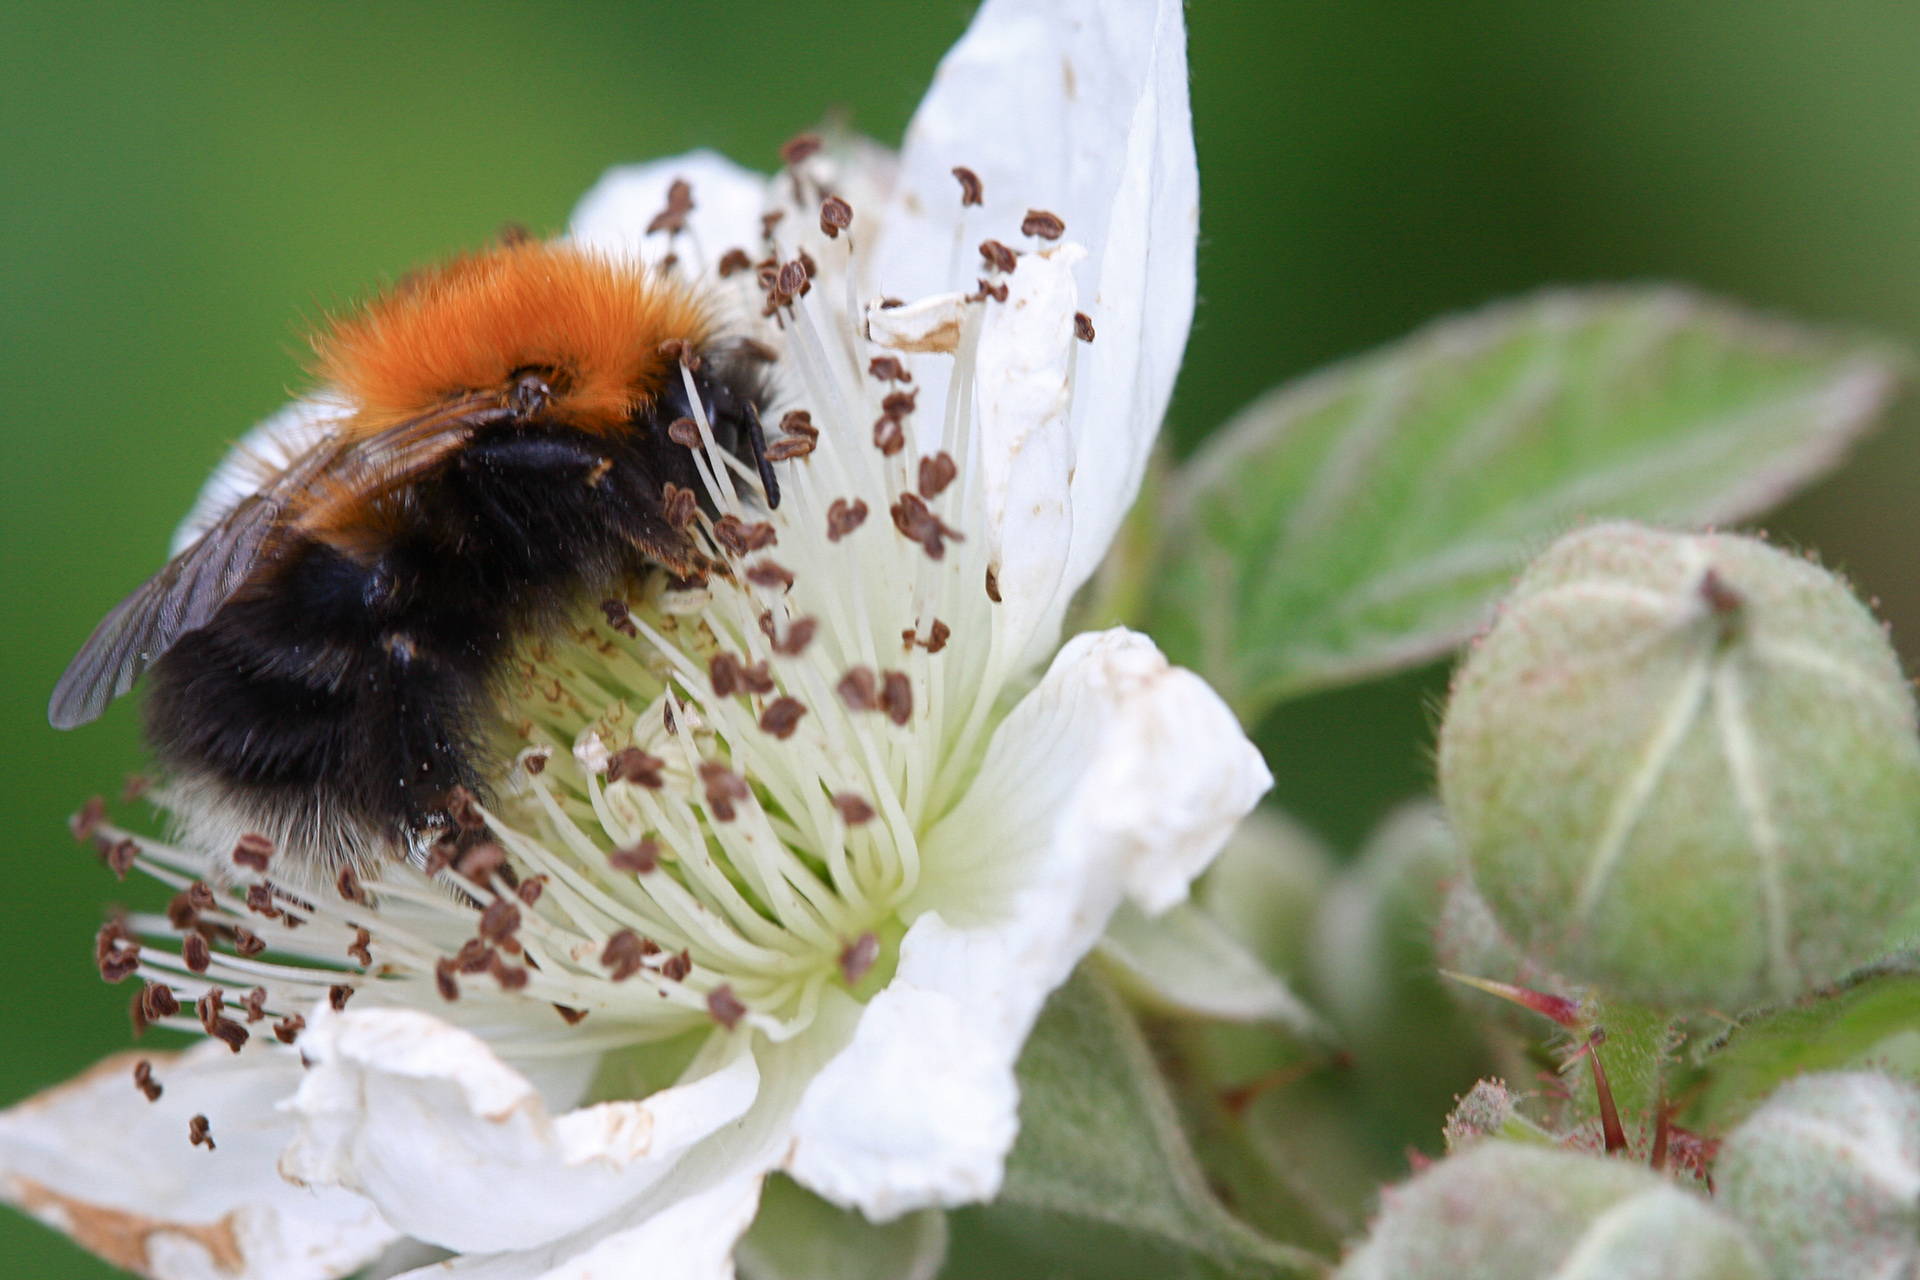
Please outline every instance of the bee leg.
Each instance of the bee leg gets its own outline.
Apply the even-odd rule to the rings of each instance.
[[[749,443],[752,456],[763,484],[769,508],[777,510],[780,500],[780,490],[771,462],[767,456],[763,429],[757,407],[749,400],[746,404]]]
[[[460,677],[425,653],[413,637],[397,629],[381,638],[388,657],[386,680],[393,741],[397,744],[397,777],[393,779],[409,841],[446,828],[450,821],[448,800],[458,786],[478,793],[480,785],[472,763],[471,736],[457,714],[446,709],[464,704]]]

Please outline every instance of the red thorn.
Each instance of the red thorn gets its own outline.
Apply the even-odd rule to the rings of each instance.
[[[1590,1037],[1585,1048],[1592,1071],[1601,1117],[1606,1152],[1610,1155],[1626,1149],[1628,1142],[1620,1120],[1606,1075],[1598,1057],[1597,1048],[1605,1039],[1604,1031],[1596,1029]]]
[[[1442,975],[1545,1016],[1564,1027],[1575,1028],[1583,1025],[1579,1002],[1555,995],[1492,980],[1479,978],[1448,970],[1441,969]]]

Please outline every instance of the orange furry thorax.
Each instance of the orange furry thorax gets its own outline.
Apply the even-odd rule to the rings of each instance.
[[[549,373],[554,393],[547,410],[554,421],[592,431],[617,431],[658,394],[675,361],[659,347],[675,338],[699,347],[709,337],[713,322],[690,289],[656,271],[571,246],[529,241],[468,255],[420,272],[332,323],[314,338],[317,375],[344,393],[359,410],[342,428],[348,439],[365,438],[410,422],[463,397],[505,395],[516,373],[534,368]]]

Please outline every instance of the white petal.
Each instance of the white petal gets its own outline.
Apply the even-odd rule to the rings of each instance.
[[[752,1220],[765,1173],[777,1166],[792,1143],[792,1120],[804,1090],[825,1063],[851,1040],[860,1009],[844,992],[826,991],[811,1027],[780,1044],[754,1038],[753,1054],[760,1067],[761,1087],[748,1112],[687,1151],[668,1178],[653,1185],[610,1216],[573,1235],[524,1251],[486,1256],[470,1255],[415,1273],[416,1280],[663,1280],[732,1280],[731,1248]]]
[[[671,252],[700,273],[716,264],[729,248],[757,246],[760,239],[760,216],[767,206],[767,177],[741,167],[716,152],[702,149],[681,156],[610,169],[576,206],[568,232],[574,241],[616,255],[657,262]],[[665,231],[647,234],[648,224],[665,209],[671,183],[683,179],[690,185],[693,204],[683,235],[671,238]]]
[[[239,502],[259,491],[263,484],[324,438],[351,411],[344,401],[323,396],[289,403],[251,429],[229,452],[202,486],[194,504],[173,535],[168,555],[179,555],[236,508]]]
[[[275,1174],[275,1159],[293,1132],[293,1122],[274,1108],[299,1085],[302,1072],[296,1053],[255,1043],[236,1056],[221,1042],[208,1040],[181,1054],[127,1053],[108,1058],[74,1080],[26,1100],[0,1116],[0,1195],[124,1269],[169,1280],[220,1277],[224,1280],[318,1280],[355,1272],[400,1237],[367,1200],[340,1189],[310,1190],[292,1185]],[[146,1057],[165,1092],[150,1104],[132,1082],[133,1066]],[[205,1114],[216,1149],[189,1146],[189,1119]]]
[[[1017,1125],[1012,1066],[1044,1000],[1093,945],[1125,894],[1150,912],[1174,903],[1272,781],[1258,754],[1218,696],[1192,673],[1171,667],[1145,636],[1116,630],[1075,638],[995,733],[973,786],[923,844],[923,881],[912,908],[924,911],[904,937],[896,979],[869,1006],[854,1041],[813,1083],[795,1121],[796,1144],[789,1165],[796,1178],[828,1198],[881,1218],[928,1205],[958,1203],[993,1194]]]
[[[1082,354],[1072,428],[1079,444],[1072,484],[1073,540],[1049,622],[1037,635],[1036,652],[1048,648],[1067,599],[1096,567],[1136,495],[1179,368],[1194,307],[1199,184],[1187,90],[1185,36],[1179,0],[987,0],[963,40],[946,56],[906,135],[894,199],[882,216],[873,283],[878,291],[908,298],[973,286],[982,269],[974,247],[987,237],[1025,246],[1018,230],[1027,209],[1050,210],[1091,256],[1076,269],[1080,305],[1095,325],[1096,339]],[[963,211],[952,169],[967,165],[983,179],[985,205]],[[938,360],[916,361],[927,403],[943,402],[947,372]]]
[[[969,303],[963,293],[951,292],[892,307],[869,307],[866,313],[867,330],[871,339],[880,346],[900,352],[953,353],[959,346]]]
[[[643,1102],[610,1102],[551,1119],[534,1085],[495,1056],[482,1039],[420,1011],[380,1008],[317,1016],[299,1044],[313,1065],[290,1105],[302,1128],[280,1163],[287,1176],[316,1185],[344,1185],[371,1198],[391,1223],[415,1238],[464,1252],[524,1249],[567,1235],[621,1208],[666,1176],[686,1149],[747,1111],[760,1080],[746,1036],[716,1038],[719,1052],[691,1067],[688,1082],[657,1092]],[[512,1194],[512,1212],[501,1212],[500,1195]]]
[[[988,304],[980,338],[976,374],[988,552],[997,575],[1001,603],[992,615],[1003,652],[1023,654],[1059,593],[1073,535],[1074,516],[1069,504],[1069,484],[1076,464],[1069,424],[1076,297],[1073,268],[1085,251],[1070,242],[1043,254],[1024,256],[1006,281],[1008,299]]]

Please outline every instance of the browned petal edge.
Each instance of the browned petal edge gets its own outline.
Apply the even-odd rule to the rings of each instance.
[[[170,1235],[196,1243],[206,1250],[216,1270],[239,1275],[247,1267],[235,1229],[234,1212],[209,1225],[170,1222],[110,1207],[91,1204],[64,1195],[19,1174],[0,1177],[0,1195],[41,1221],[68,1234],[76,1243],[118,1268],[143,1276],[152,1276],[149,1246],[155,1235]],[[104,1062],[86,1075],[107,1066]]]

